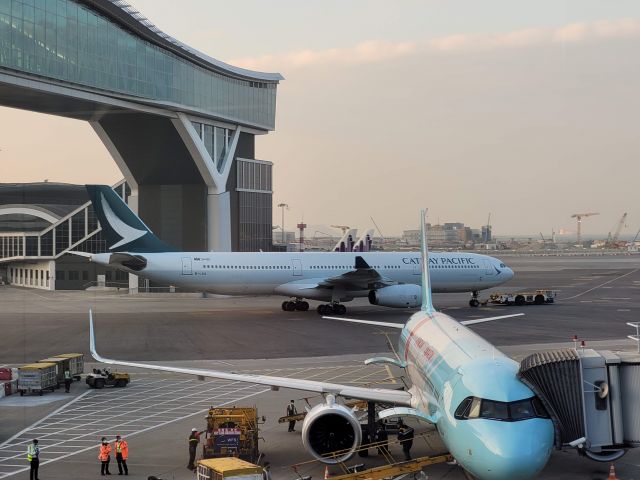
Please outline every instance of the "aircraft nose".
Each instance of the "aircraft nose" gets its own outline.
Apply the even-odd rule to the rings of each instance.
[[[509,279],[513,278],[514,274],[514,272],[509,266],[505,267],[503,271],[506,277]]]
[[[553,428],[550,421],[539,419],[513,423],[509,425],[503,425],[502,435],[487,445],[488,453],[481,472],[477,472],[478,478],[496,480],[524,480],[535,478],[549,460],[553,442]]]

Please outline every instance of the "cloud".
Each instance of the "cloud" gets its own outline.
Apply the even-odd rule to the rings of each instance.
[[[640,19],[626,19],[571,23],[557,28],[529,28],[502,33],[472,34],[459,34],[419,41],[395,42],[388,42],[377,40],[365,41],[354,46],[317,50],[306,49],[267,55],[234,59],[230,63],[241,67],[259,70],[292,69],[331,64],[354,65],[382,62],[393,59],[421,53],[445,54],[466,53],[504,49],[531,48],[540,45],[580,43],[610,39],[639,37],[640,33]]]

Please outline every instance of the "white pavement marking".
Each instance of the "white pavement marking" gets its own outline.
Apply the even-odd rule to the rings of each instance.
[[[628,272],[615,278],[608,280],[608,281],[582,292],[570,297],[562,298],[563,301],[574,299],[586,294],[592,291],[602,287],[620,279],[626,277],[635,273],[639,271],[640,269],[635,269],[630,272]]]
[[[130,437],[207,412],[212,403],[221,406],[234,404],[247,398],[268,392],[271,388],[245,383],[221,380],[209,380],[205,382],[190,379],[185,381],[180,378],[160,379],[156,377],[151,381],[135,381],[127,389],[89,390],[27,428],[0,444],[0,480],[27,471],[29,467],[22,462],[26,454],[26,446],[34,438],[42,439],[41,446],[42,457],[50,459],[42,461],[43,465],[54,462],[97,448],[99,436],[112,436],[119,432]],[[268,372],[274,375],[278,373],[308,379],[320,377],[325,381],[347,377],[348,383],[360,383],[378,374],[384,379],[389,378],[385,370],[368,368],[359,362],[352,365],[333,365],[322,368],[314,367],[291,369],[272,369]]]

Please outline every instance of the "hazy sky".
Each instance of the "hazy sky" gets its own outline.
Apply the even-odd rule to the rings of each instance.
[[[640,70],[640,1],[490,1],[366,0],[301,2],[297,0],[213,2],[209,0],[130,0],[132,4],[169,34],[221,60],[250,68],[281,72],[287,79],[279,86],[276,132],[257,138],[257,157],[275,162],[274,203],[288,202],[287,224],[302,218],[309,224],[344,224],[368,229],[371,215],[387,236],[417,225],[419,207],[430,207],[430,221],[461,221],[475,227],[485,222],[489,211],[496,234],[549,234],[552,229],[576,229],[571,213],[595,210],[602,215],[584,220],[584,233],[609,232],[624,211],[629,212],[627,233],[640,228],[639,164]],[[89,126],[81,122],[7,109],[0,109],[0,182],[50,180],[80,183],[113,182],[122,176]],[[278,211],[273,223],[281,223]]]

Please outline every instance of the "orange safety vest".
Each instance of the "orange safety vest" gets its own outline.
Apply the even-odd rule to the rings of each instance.
[[[101,444],[99,448],[99,454],[98,459],[101,461],[105,461],[109,460],[110,455],[111,451],[111,445],[109,444]]]
[[[118,452],[122,454],[122,459],[125,460],[128,458],[128,445],[126,441],[125,440],[115,441],[115,452],[117,456]]]

